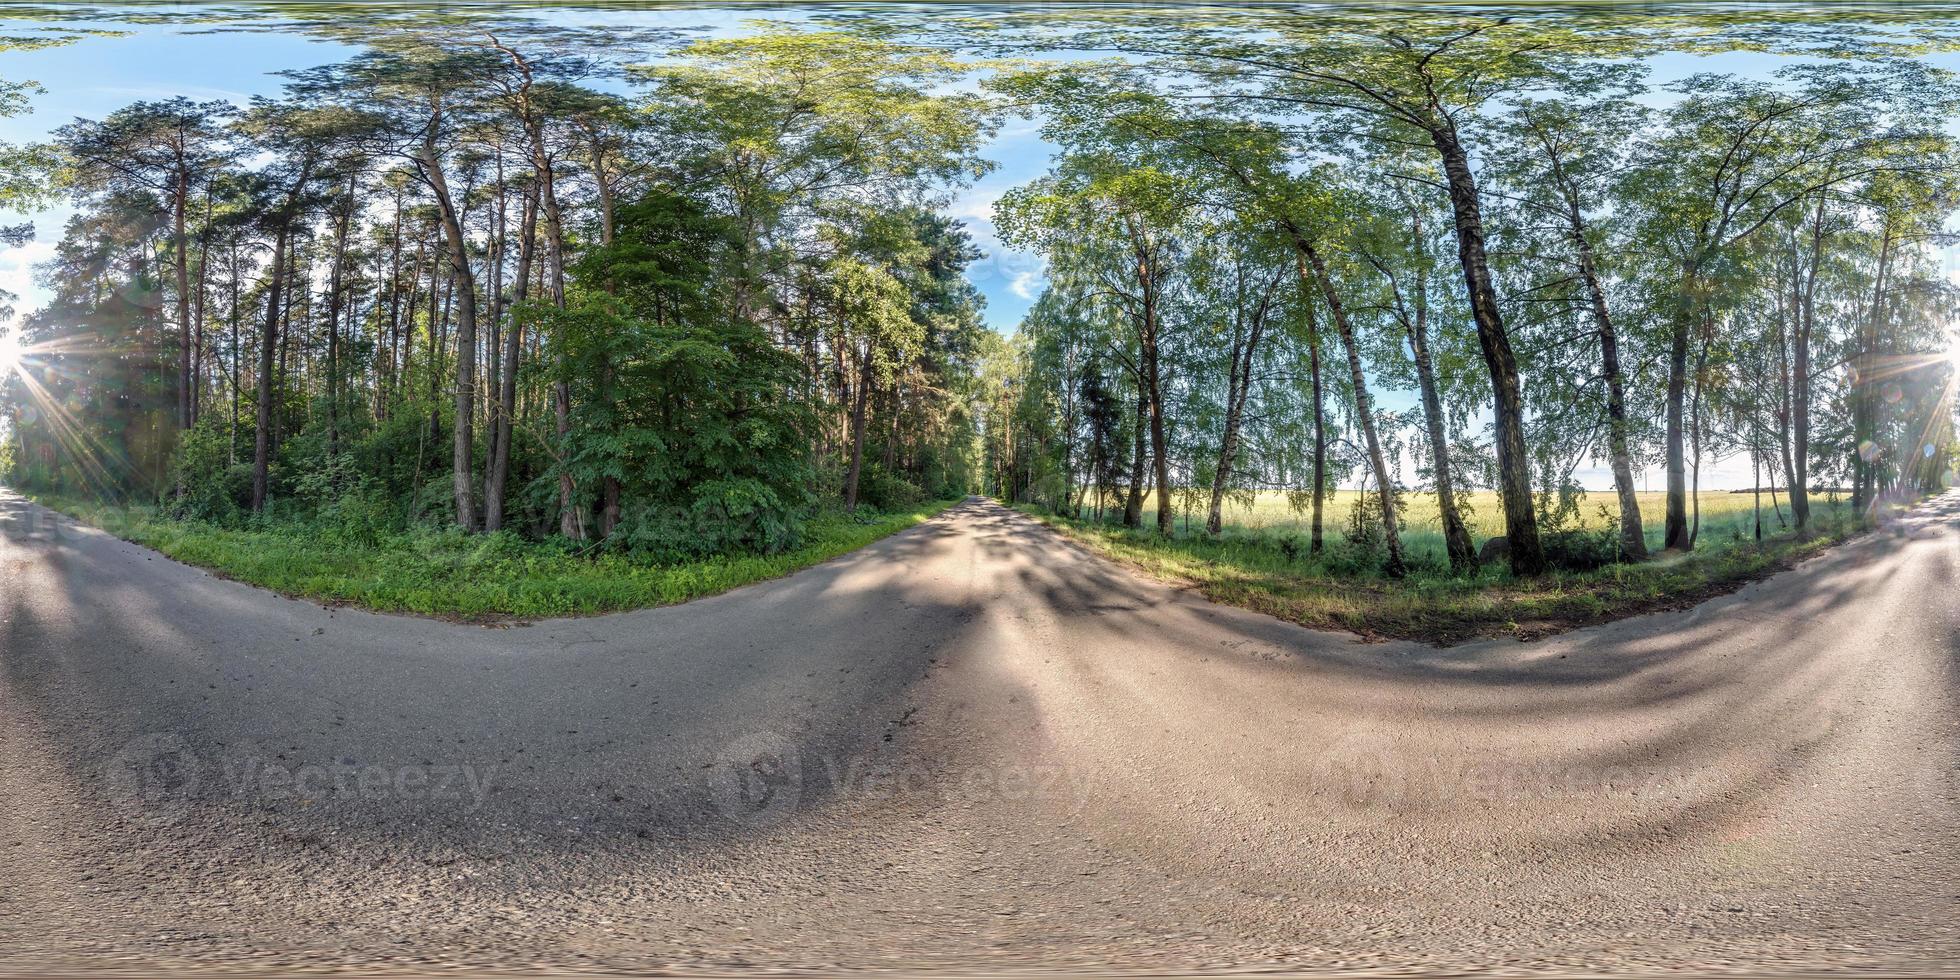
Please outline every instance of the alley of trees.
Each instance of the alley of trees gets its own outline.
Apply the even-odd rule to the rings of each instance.
[[[58,194],[77,207],[41,275],[54,298],[21,318],[22,366],[5,381],[8,481],[33,489],[156,502],[178,516],[218,522],[314,520],[355,535],[433,524],[666,558],[787,548],[817,508],[892,508],[975,490],[1169,533],[1180,499],[1219,534],[1227,503],[1264,490],[1291,493],[1323,548],[1327,491],[1363,486],[1387,575],[1409,570],[1398,526],[1410,495],[1433,495],[1453,571],[1478,564],[1462,503],[1476,487],[1498,490],[1511,572],[1547,569],[1546,539],[1573,520],[1577,469],[1601,462],[1613,475],[1619,557],[1645,558],[1650,524],[1668,549],[1694,548],[1700,471],[1717,458],[1745,459],[1803,528],[1813,496],[1841,486],[1861,509],[1887,493],[1937,485],[1953,467],[1952,285],[1938,262],[1956,204],[1955,81],[1884,36],[1854,37],[1761,78],[1711,72],[1655,83],[1643,59],[1669,47],[1773,46],[1765,25],[1664,25],[1332,15],[1216,15],[1196,24],[1113,10],[1080,10],[1065,43],[1011,8],[984,19],[757,31],[628,55],[576,37],[439,27],[374,33],[351,61],[287,73],[280,93],[242,104],[164,98],[63,126],[46,145],[0,148],[0,203],[24,209]],[[966,271],[982,254],[942,205],[993,167],[983,152],[1004,120],[1030,117],[1057,151],[1044,174],[998,202],[1001,238],[1046,260],[1047,287],[1012,338],[987,330]],[[1652,466],[1666,473],[1665,511],[1641,513],[1635,474]],[[0,112],[20,112],[33,87],[8,78]]]
[[[1399,518],[1410,494],[1432,495],[1451,572],[1478,565],[1463,504],[1472,488],[1496,489],[1510,570],[1529,575],[1568,561],[1645,559],[1653,524],[1665,549],[1696,546],[1700,473],[1716,458],[1739,460],[1789,497],[1785,525],[1805,530],[1816,494],[1845,491],[1858,512],[1886,494],[1939,486],[1953,468],[1953,284],[1938,261],[1955,208],[1954,79],[1904,55],[1918,52],[1846,30],[1836,59],[1805,59],[1759,79],[1708,71],[1657,84],[1642,57],[1670,44],[1702,54],[1775,43],[1776,27],[1691,17],[1699,40],[1492,17],[1382,26],[1372,13],[1316,12],[1254,41],[1254,15],[1183,33],[1139,29],[1122,18],[1099,18],[1071,42],[1108,60],[1019,71],[994,83],[1012,103],[1037,106],[1060,156],[1044,177],[1003,200],[998,217],[1008,239],[1047,256],[1050,281],[998,374],[988,420],[991,474],[1003,495],[1171,534],[1180,507],[1219,534],[1226,502],[1281,490],[1309,522],[1309,552],[1327,547],[1326,496],[1336,484],[1370,491],[1339,532],[1379,543],[1380,568],[1392,577],[1408,571]],[[1576,469],[1599,461],[1610,470],[1618,528],[1581,534]],[[1642,514],[1636,475],[1651,467],[1665,472],[1665,512]],[[1384,409],[1384,390],[1413,394],[1407,411]]]

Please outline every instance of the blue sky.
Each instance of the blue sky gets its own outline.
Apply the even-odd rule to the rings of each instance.
[[[0,141],[23,142],[44,139],[50,131],[78,116],[98,118],[130,102],[178,95],[245,102],[251,95],[273,93],[280,87],[279,71],[331,63],[355,54],[354,48],[301,35],[274,32],[214,33],[195,28],[102,24],[134,33],[124,37],[86,38],[66,47],[5,54],[0,79],[37,81],[46,88],[31,114],[0,120]],[[1042,287],[1042,262],[1035,256],[1004,249],[995,236],[991,216],[992,203],[1009,189],[1044,172],[1052,151],[1028,120],[1011,120],[985,152],[999,167],[975,185],[954,190],[946,210],[965,221],[986,254],[968,273],[987,300],[987,322],[998,331],[1011,332]],[[700,9],[568,11],[559,20],[679,29],[700,37],[738,34],[757,16],[793,22],[804,17],[798,10]],[[64,208],[32,215],[38,238],[27,246],[0,249],[0,287],[22,296],[21,309],[34,309],[46,294],[32,282],[32,265],[48,257],[69,213]],[[1713,58],[1670,55],[1652,61],[1653,81],[1657,85],[1701,70],[1763,75],[1788,60],[1761,54],[1731,54]],[[1714,488],[1749,485],[1748,461],[1732,460],[1704,468],[1704,485]],[[1594,488],[1610,487],[1610,473],[1597,467],[1579,470],[1581,483]],[[1380,398],[1384,408],[1403,410],[1413,404],[1413,393],[1390,392]],[[21,33],[20,27],[0,18],[0,32]],[[1960,57],[1941,56],[1943,66],[1960,69]],[[0,225],[28,219],[0,212]],[[1662,484],[1657,472],[1648,476],[1656,489]]]

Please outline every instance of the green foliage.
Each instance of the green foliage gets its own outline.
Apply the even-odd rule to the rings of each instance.
[[[662,563],[625,555],[582,557],[553,542],[530,542],[513,533],[478,535],[426,528],[378,534],[366,541],[348,537],[346,519],[226,527],[202,521],[176,521],[148,508],[122,509],[70,498],[42,497],[40,501],[182,561],[216,570],[230,577],[289,595],[332,603],[351,603],[372,609],[479,620],[597,614],[681,602],[786,574],[841,555],[918,524],[951,504],[943,501],[861,522],[828,515],[808,523],[797,546],[771,555],[733,554]]]
[[[1184,519],[1276,489],[1305,511],[1313,488],[1396,479],[1369,455],[1415,464],[1410,504],[1496,482],[1490,398],[1528,378],[1505,476],[1528,475],[1554,566],[1605,571],[1611,542],[1579,522],[1573,477],[1620,432],[1628,468],[1737,458],[1870,488],[1939,481],[1953,446],[1946,324],[1956,294],[1936,265],[1955,204],[1952,76],[1908,57],[1952,41],[1950,18],[1923,31],[1884,11],[1826,38],[1817,13],[1657,12],[1649,24],[1612,11],[1256,7],[1177,13],[1112,5],[1037,12],[998,7],[922,27],[924,41],[844,15],[730,38],[674,37],[670,51],[627,69],[593,28],[514,29],[491,39],[448,14],[374,31],[310,21],[295,28],[366,44],[343,63],[286,73],[287,91],[242,106],[177,98],[139,102],[61,128],[48,146],[0,146],[0,207],[67,197],[75,212],[40,275],[53,297],[19,326],[39,356],[5,386],[8,478],[36,487],[148,502],[205,527],[303,538],[329,553],[380,553],[492,572],[547,559],[634,567],[797,553],[836,501],[863,504],[845,523],[983,488],[1078,515],[1111,516],[1156,481]],[[1028,112],[1055,153],[1041,178],[1002,194],[993,213],[1004,243],[1039,253],[1045,288],[1012,338],[987,330],[968,270],[983,252],[948,210],[949,193],[993,169],[982,155],[1008,104]],[[1427,525],[1388,541],[1372,501],[1327,519],[1328,546],[1226,530],[1220,555],[1376,585],[1386,549],[1403,541],[1420,579],[1441,561]],[[1761,78],[1700,73],[1650,92],[1647,60],[1659,51],[1803,53]],[[494,536],[447,529],[477,496],[500,499]],[[0,117],[23,113],[35,86],[0,79]],[[1055,54],[1047,62],[969,60],[961,49]],[[255,445],[264,444],[267,501],[250,514]],[[1623,383],[1622,423],[1607,426],[1608,375]],[[1618,369],[1601,364],[1617,329]]]
[[[183,490],[169,499],[167,514],[174,518],[228,523],[237,519],[250,503],[251,471],[249,464],[237,463],[232,457],[229,434],[208,416],[181,440],[172,462],[173,482]]]
[[[1548,564],[1553,568],[1576,572],[1593,571],[1625,560],[1617,532],[1612,527],[1562,527],[1545,532],[1543,542]]]
[[[869,507],[876,511],[903,511],[915,507],[928,496],[924,489],[900,475],[887,470],[879,463],[874,461],[867,463],[860,477],[859,499],[861,506]]]
[[[1573,565],[1524,581],[1492,568],[1475,577],[1453,576],[1443,561],[1414,562],[1409,577],[1393,581],[1382,578],[1379,560],[1363,565],[1345,548],[1331,547],[1320,556],[1309,555],[1306,541],[1294,531],[1229,531],[1217,538],[1201,534],[1165,536],[1061,518],[1026,505],[1023,512],[1113,559],[1168,580],[1190,585],[1212,600],[1237,605],[1311,627],[1446,644],[1487,636],[1536,637],[1639,613],[1678,608],[1724,593],[1781,570],[1861,531],[1865,526],[1842,511],[1821,517],[1809,532],[1774,534],[1761,543],[1739,539],[1666,562],[1628,565],[1605,562],[1586,568],[1583,558],[1598,551],[1562,550],[1560,558]],[[1583,549],[1614,545],[1611,528],[1564,530],[1548,535],[1548,546]]]
[[[749,550],[772,554],[794,546],[810,506],[809,413],[802,404],[781,396],[799,383],[798,364],[757,326],[728,316],[716,290],[715,261],[737,245],[730,226],[687,200],[657,191],[619,212],[617,237],[611,246],[593,250],[577,269],[584,287],[564,312],[539,305],[520,315],[547,328],[556,374],[582,408],[562,446],[560,467],[578,486],[593,487],[611,481],[629,502],[606,546],[665,559]]]
[[[383,491],[379,480],[362,472],[350,455],[331,453],[318,459],[314,465],[301,470],[293,480],[293,494],[315,514],[310,528],[314,533],[356,548],[375,548],[385,534],[398,527],[397,515]]]

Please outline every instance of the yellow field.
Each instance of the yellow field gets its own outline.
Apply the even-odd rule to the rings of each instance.
[[[1223,519],[1228,526],[1249,529],[1308,530],[1311,513],[1294,511],[1283,492],[1260,492],[1250,507],[1227,500]],[[1754,498],[1748,493],[1704,491],[1699,496],[1702,540],[1721,540],[1731,537],[1731,528],[1752,536]],[[1440,519],[1433,494],[1410,493],[1405,496],[1404,539],[1412,547],[1441,543]],[[1503,510],[1495,491],[1479,491],[1459,500],[1473,536],[1478,541],[1504,533]],[[1587,527],[1609,527],[1618,521],[1617,496],[1610,490],[1589,492],[1580,502],[1577,524]],[[1659,547],[1664,530],[1665,492],[1648,492],[1637,495],[1650,546]],[[1360,492],[1344,490],[1333,493],[1325,504],[1324,529],[1328,537],[1337,539]],[[1765,534],[1773,534],[1782,529],[1768,492],[1761,496]],[[1204,502],[1201,497],[1188,514],[1181,509],[1177,512],[1180,530],[1188,517],[1191,527],[1202,527]],[[1812,497],[1813,515],[1822,516],[1833,511],[1828,497]],[[1788,498],[1780,489],[1775,497],[1785,521],[1789,520]],[[1146,498],[1145,515],[1154,514],[1154,494]]]

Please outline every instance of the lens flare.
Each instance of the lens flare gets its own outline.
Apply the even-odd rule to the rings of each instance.
[[[0,333],[0,380],[4,380],[19,368],[23,351],[23,346],[19,332]]]

